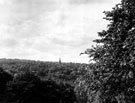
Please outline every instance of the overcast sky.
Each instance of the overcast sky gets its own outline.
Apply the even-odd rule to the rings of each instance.
[[[112,10],[110,9],[116,5],[114,4],[120,3],[120,0],[0,0],[0,58],[11,58],[30,59],[35,60],[54,61],[58,61],[60,57],[63,62],[76,62],[87,63],[90,59],[85,55],[80,56],[79,54],[89,48],[93,45],[92,41],[97,37],[97,32],[101,31],[106,28],[108,22],[102,19],[104,16],[103,11]]]

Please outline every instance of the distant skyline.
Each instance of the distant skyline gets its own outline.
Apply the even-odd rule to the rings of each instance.
[[[62,62],[88,63],[89,59],[87,55],[80,55],[81,52],[83,52],[88,48],[90,48],[93,44],[92,40],[96,39],[98,34],[96,34],[106,28],[108,22],[102,18],[105,16],[102,11],[107,11],[111,10],[117,4],[122,0],[0,0],[0,54],[0,58],[9,58],[28,59],[32,60],[51,61],[59,61],[60,57]]]

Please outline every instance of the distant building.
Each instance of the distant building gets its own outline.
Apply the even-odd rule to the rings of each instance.
[[[61,58],[59,58],[59,64],[61,64]]]

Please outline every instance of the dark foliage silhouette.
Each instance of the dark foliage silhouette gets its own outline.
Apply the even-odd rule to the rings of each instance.
[[[3,100],[5,96],[6,86],[7,82],[12,80],[13,79],[12,75],[11,75],[8,73],[4,71],[2,67],[0,67],[0,101],[2,101]]]
[[[76,99],[75,92],[74,94],[73,87],[67,84],[62,84],[64,83],[59,84],[54,81],[50,80],[46,81],[40,80],[40,78],[31,73],[22,73],[24,74],[20,74],[14,78],[14,80],[9,82],[7,86],[7,92],[9,96],[8,97],[8,102],[21,103],[70,103],[68,102],[73,103]]]
[[[106,16],[105,19],[110,21],[110,23],[107,28],[107,30],[103,30],[103,31],[98,33],[100,38],[100,39],[93,40],[98,44],[90,49],[87,49],[85,53],[89,55],[90,58],[94,61],[97,66],[97,68],[93,71],[95,84],[97,83],[99,85],[96,85],[89,90],[91,90],[96,93],[97,93],[99,99],[101,103],[105,103],[117,101],[119,103],[134,103],[135,101],[135,51],[135,0],[122,0],[120,4],[118,4],[114,7],[112,11],[105,12]]]

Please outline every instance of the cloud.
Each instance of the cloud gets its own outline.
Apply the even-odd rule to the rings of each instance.
[[[73,4],[87,4],[92,3],[90,4],[97,3],[101,3],[99,4],[104,3],[111,2],[108,0],[70,0],[70,3]]]
[[[17,46],[18,46],[19,42],[18,40],[10,38],[6,38],[8,39],[1,40],[0,43],[0,47],[8,48],[11,47],[9,48],[13,48]]]
[[[97,32],[100,31],[106,27],[106,23],[102,19],[103,15],[102,12],[107,9],[111,7],[107,0],[94,0],[39,0],[0,0],[0,14],[1,12],[0,21],[0,46],[1,50],[0,53],[0,57],[5,57],[29,59],[48,60],[57,61],[60,56],[63,61],[80,62],[85,62],[89,59],[83,56],[79,56],[79,54],[92,45],[92,41],[97,37]]]

